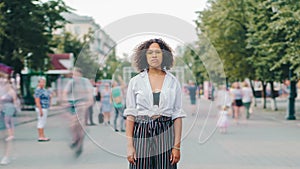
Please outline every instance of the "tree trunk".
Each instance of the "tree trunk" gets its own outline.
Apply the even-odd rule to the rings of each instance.
[[[278,109],[276,99],[276,94],[274,88],[274,82],[272,81],[268,82],[270,83],[271,89],[271,99],[272,97],[271,106],[272,110],[277,111]]]
[[[226,84],[226,89],[229,89],[230,87],[228,77],[225,78]]]
[[[254,105],[256,108],[257,104],[256,99],[255,90],[251,79],[249,79],[250,84],[252,91],[253,95]]]
[[[266,103],[266,91],[267,83],[263,81],[262,80],[262,85],[263,89],[262,92],[262,96],[263,108],[266,109],[267,108]]]
[[[297,96],[297,86],[296,88],[297,82],[295,80],[291,80],[290,86],[290,90],[288,102],[287,116],[286,119],[289,120],[294,120],[296,119],[295,114],[295,99]]]

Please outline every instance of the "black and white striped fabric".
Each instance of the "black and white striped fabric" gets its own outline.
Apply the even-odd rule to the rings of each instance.
[[[136,117],[134,128],[134,144],[136,151],[137,159],[135,165],[130,163],[129,168],[132,169],[177,169],[177,165],[171,165],[170,158],[172,147],[174,143],[174,133],[173,120],[169,117],[163,116],[153,120],[144,120]]]

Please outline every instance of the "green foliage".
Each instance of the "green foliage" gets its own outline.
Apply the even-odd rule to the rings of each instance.
[[[122,68],[124,63],[121,63],[121,61],[117,59],[115,50],[112,50],[113,51],[109,51],[111,52],[107,54],[107,58],[104,65],[103,64],[103,68],[99,73],[99,79],[112,79],[116,72],[117,71],[122,71],[120,70],[116,70]]]
[[[204,36],[208,38],[218,53],[223,63],[225,72],[228,78],[232,81],[238,80],[242,80],[247,77],[251,77],[252,65],[246,60],[251,54],[251,50],[246,49],[246,36],[247,30],[246,26],[247,22],[247,17],[245,11],[245,2],[238,0],[230,0],[228,1],[216,0],[214,1],[209,1],[209,8],[202,11],[198,12],[198,18],[196,21],[197,29],[199,36]],[[210,57],[209,55],[206,57]]]
[[[254,50],[250,60],[255,66],[257,80],[258,79],[267,81],[280,80],[288,78],[289,69],[294,69],[299,67],[300,31],[300,27],[299,18],[297,18],[297,12],[299,15],[299,6],[287,1],[280,0],[272,1],[267,0],[265,1],[252,1],[249,5],[249,21],[248,30],[247,48]],[[296,1],[293,2],[297,4]]]
[[[57,28],[61,28],[65,22],[64,18],[59,14],[69,11],[69,9],[62,0],[55,0],[44,2],[37,0],[25,0],[21,1],[17,0],[3,0],[0,6],[1,14],[0,21],[1,19],[0,30],[0,62],[3,62],[13,67],[16,72],[20,72],[23,66],[24,57],[28,56],[29,66],[36,71],[44,67],[44,59],[48,57],[47,53],[51,52],[49,43],[51,40],[53,31]],[[33,54],[29,57],[29,53]]]
[[[4,5],[4,2],[0,2],[0,12],[1,10],[0,17],[0,36],[5,36],[5,31],[4,31],[6,26],[6,22],[3,14],[2,13]],[[1,42],[0,40],[0,44],[1,46]]]
[[[185,64],[189,67],[193,74],[196,79],[196,82],[199,84],[203,83],[204,81],[209,79],[209,77],[204,65],[200,57],[202,57],[199,55],[201,50],[200,50],[192,45],[186,45],[188,46],[184,46],[183,53],[183,60]]]
[[[199,40],[203,40],[199,36],[205,36],[209,39],[216,49],[224,65],[225,72],[230,81],[241,80],[245,78],[255,79],[265,81],[281,80],[287,78],[289,69],[295,70],[300,72],[300,59],[299,55],[300,51],[300,3],[296,0],[226,0],[211,0],[208,4],[208,8],[202,11],[198,12],[198,18],[196,21]]]
[[[95,79],[99,66],[97,62],[98,62],[98,55],[95,54],[90,51],[90,46],[89,46],[93,41],[92,37],[93,33],[93,32],[90,31],[85,35],[83,40],[81,40],[76,36],[72,34],[69,32],[64,32],[58,35],[54,35],[53,40],[52,39],[51,44],[57,48],[52,49],[57,53],[72,53],[74,57],[74,66],[77,67],[81,68],[83,73],[83,76],[88,78],[91,79]]]
[[[55,51],[57,53],[73,53],[75,60],[77,58],[81,51],[87,43],[86,41],[82,41],[77,37],[69,32],[63,32],[62,34],[56,35],[53,36],[53,40],[51,42],[52,46],[54,46],[53,51]]]

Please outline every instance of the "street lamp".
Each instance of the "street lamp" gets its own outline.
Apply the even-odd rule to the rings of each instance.
[[[32,55],[32,54],[30,51],[24,58],[24,71],[23,69],[22,74],[28,74],[30,70],[28,62],[28,60]]]
[[[296,84],[297,82],[292,78],[294,78],[294,74],[293,70],[289,69],[289,75],[290,87],[289,91],[290,89],[288,101],[288,106],[286,119],[289,120],[294,120],[296,119],[295,114],[295,99],[297,96],[297,91]]]

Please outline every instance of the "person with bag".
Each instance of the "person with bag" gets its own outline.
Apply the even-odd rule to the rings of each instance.
[[[111,92],[110,85],[109,83],[105,83],[104,86],[105,86],[103,90],[101,92],[101,97],[102,95],[101,102],[101,113],[103,113],[104,117],[103,116],[104,120],[104,125],[110,125],[110,117],[112,109],[112,105]]]
[[[115,110],[114,123],[114,129],[116,132],[121,131],[121,132],[125,132],[124,125],[123,113],[124,111],[123,94],[123,90],[121,86],[115,81],[113,81],[112,84],[112,95],[113,105]],[[117,121],[120,117],[120,130],[118,130],[117,123]]]
[[[243,84],[242,90],[243,94],[243,99],[242,97],[243,104],[245,108],[246,114],[246,119],[249,119],[250,117],[250,113],[251,103],[253,99],[253,95],[252,90],[249,86],[249,84],[245,81]]]
[[[96,102],[97,102],[99,103],[95,105],[99,105],[100,108],[98,109],[100,110],[98,116],[98,123],[101,124],[104,122],[104,116],[101,109],[102,108],[101,105],[101,97],[100,86],[97,86],[96,89],[97,89]]]

